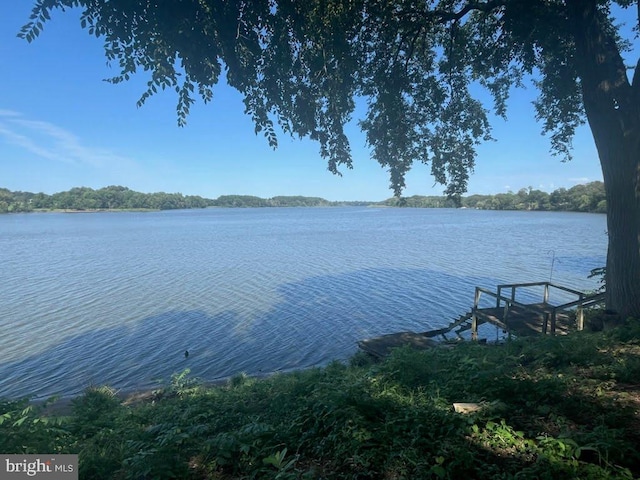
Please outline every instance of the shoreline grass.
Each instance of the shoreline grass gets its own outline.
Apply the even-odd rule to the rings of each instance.
[[[146,399],[125,404],[109,387],[93,388],[71,401],[71,409],[66,416],[45,414],[46,405],[31,405],[26,401],[0,401],[0,451],[4,453],[79,453],[81,478],[106,479],[250,479],[257,478],[292,479],[468,479],[632,479],[640,474],[640,321],[630,319],[625,325],[606,332],[592,333],[582,332],[563,337],[541,337],[511,341],[501,345],[461,344],[452,349],[436,348],[421,352],[402,347],[380,363],[358,353],[348,365],[335,362],[325,367],[259,378],[240,375],[219,386],[205,386],[190,378],[187,371],[174,375],[170,384]],[[454,402],[475,402],[483,408],[466,416],[453,411]]]

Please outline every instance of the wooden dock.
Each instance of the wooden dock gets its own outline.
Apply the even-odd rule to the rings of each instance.
[[[445,327],[420,333],[412,332],[394,333],[361,341],[357,344],[364,351],[378,357],[386,356],[393,348],[407,345],[419,349],[430,348],[437,345],[468,339],[463,335],[470,335],[470,340],[479,340],[479,327],[484,324],[490,324],[503,331],[506,335],[520,337],[539,334],[564,334],[584,328],[584,309],[604,302],[604,293],[596,294],[589,294],[548,282],[527,283],[498,285],[495,292],[481,287],[476,287],[473,307],[470,311],[456,319]],[[527,290],[530,299],[532,289],[541,290],[541,301],[530,303],[518,300],[518,291]],[[575,297],[575,299],[559,304],[551,303],[551,293],[562,294],[566,297]]]

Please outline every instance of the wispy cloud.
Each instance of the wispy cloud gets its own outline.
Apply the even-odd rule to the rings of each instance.
[[[49,160],[68,164],[90,166],[96,168],[102,168],[116,164],[129,163],[133,162],[129,159],[104,149],[84,145],[81,139],[69,131],[48,122],[26,118],[18,112],[0,109],[0,137],[4,137],[7,142],[22,148],[38,156]]]
[[[22,115],[18,112],[12,111],[13,110],[0,109],[0,117],[18,117]]]

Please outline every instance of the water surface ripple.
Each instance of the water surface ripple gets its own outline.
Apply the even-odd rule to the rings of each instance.
[[[30,214],[0,215],[0,397],[74,395],[90,385],[108,384],[120,389],[147,388],[186,368],[204,380],[222,379],[240,373],[261,374],[327,364],[355,353],[357,339],[402,330],[422,331],[442,326],[471,307],[475,285],[494,288],[496,284],[548,280],[582,289],[595,288],[595,281],[586,279],[590,269],[604,265],[606,250],[606,218],[601,215],[562,213],[368,208],[216,209],[146,213]]]

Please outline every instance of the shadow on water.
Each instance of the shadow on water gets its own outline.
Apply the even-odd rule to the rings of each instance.
[[[475,285],[493,288],[498,281],[490,278],[456,276],[424,269],[395,269],[379,268],[310,278],[278,286],[279,301],[268,310],[247,318],[246,312],[228,310],[212,315],[198,309],[169,311],[142,319],[134,324],[101,329],[77,335],[34,355],[28,355],[28,339],[25,340],[25,357],[19,360],[0,364],[0,396],[14,398],[26,396],[76,395],[88,386],[107,384],[123,390],[149,388],[169,380],[172,374],[189,368],[193,376],[209,381],[224,379],[242,372],[257,375],[323,365],[333,360],[344,360],[356,351],[356,342],[367,337],[406,330],[423,331],[441,327],[471,307]]]

